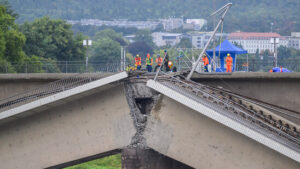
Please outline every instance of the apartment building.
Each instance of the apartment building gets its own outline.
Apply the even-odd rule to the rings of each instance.
[[[212,32],[192,32],[188,34],[190,37],[193,47],[201,49],[203,49],[207,43],[210,38],[212,34]],[[222,38],[222,40],[226,40],[227,38],[227,34],[225,33],[216,33],[215,38],[216,39]]]
[[[288,45],[288,39],[282,36],[277,33],[271,33],[251,32],[233,32],[235,33],[230,33],[228,36],[228,40],[233,43],[235,42],[236,43],[241,45],[244,49],[248,51],[248,53],[252,54],[256,53],[257,50],[257,48],[260,53],[266,50],[269,50],[270,52],[274,52],[274,44],[271,39],[277,38],[279,41],[277,45],[276,43],[276,47],[283,46],[287,47]]]
[[[293,32],[292,31],[291,36],[286,37],[288,40],[288,47],[293,48],[300,50],[300,32]]]
[[[172,33],[158,32],[154,32],[153,34],[152,32],[153,41],[156,45],[160,47],[160,46],[171,45],[169,46],[174,46],[179,43],[183,36],[182,34],[178,33]]]

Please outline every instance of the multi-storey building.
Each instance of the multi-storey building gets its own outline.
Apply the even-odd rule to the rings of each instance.
[[[194,30],[201,30],[206,24],[207,26],[207,20],[203,19],[187,19],[186,22],[186,24],[190,24],[192,25]]]
[[[152,32],[153,42],[158,46],[163,46],[167,45],[174,46],[179,43],[181,39],[183,36],[182,34],[178,33],[170,33],[158,32],[154,32],[153,34]]]
[[[161,19],[159,20],[162,25],[163,23],[164,30],[169,31],[182,27],[184,23],[182,18],[171,18],[167,19]]]
[[[248,51],[248,53],[253,54],[258,50],[259,52],[260,53],[266,50],[269,50],[270,52],[274,52],[274,44],[271,39],[278,38],[280,43],[276,44],[276,47],[283,46],[287,47],[288,45],[288,39],[282,36],[277,33],[268,33],[248,32],[233,32],[235,33],[230,33],[228,36],[228,40],[233,43],[235,42],[236,43],[241,45],[244,49]]]
[[[203,49],[207,43],[210,38],[212,34],[212,32],[191,32],[193,33],[189,33],[189,34],[193,47],[201,49]],[[227,36],[227,34],[225,33],[216,33],[215,38],[216,39],[222,38],[222,40],[226,40]]]
[[[294,48],[300,50],[300,32],[293,32],[292,31],[291,36],[287,37],[288,41],[288,47]]]

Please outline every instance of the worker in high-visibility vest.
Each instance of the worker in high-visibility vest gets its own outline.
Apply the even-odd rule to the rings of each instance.
[[[229,53],[228,52],[226,59],[226,72],[232,72],[232,65],[233,59]]]
[[[157,56],[156,60],[155,60],[157,65],[156,66],[154,71],[156,72],[159,67],[162,66],[163,60],[163,59],[158,53]]]
[[[141,64],[142,66],[141,61],[141,57],[137,54],[135,58],[135,66],[137,70],[140,70],[141,68]]]
[[[208,72],[208,68],[209,60],[206,54],[204,54],[202,59],[204,63],[204,72]]]
[[[152,72],[153,59],[150,55],[148,52],[146,60],[146,65],[148,72]]]
[[[164,52],[165,58],[164,63],[163,63],[165,67],[166,72],[170,71],[170,69],[168,65],[169,61],[169,57],[166,49]]]

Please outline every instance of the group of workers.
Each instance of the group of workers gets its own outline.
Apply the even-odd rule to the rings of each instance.
[[[164,68],[166,72],[173,71],[171,72],[176,72],[178,68],[174,67],[173,66],[173,62],[169,60],[169,57],[166,51],[166,49],[164,55],[165,57],[166,58],[161,57],[158,53],[155,60],[156,64],[154,71],[155,73],[158,69],[163,70]],[[228,53],[226,59],[225,58],[226,68],[226,72],[232,72],[233,59],[230,53]],[[149,53],[148,53],[146,58],[145,61],[146,68],[148,72],[152,72],[153,67],[153,59]],[[129,70],[141,70],[142,66],[142,61],[141,57],[137,54],[135,57],[135,68]],[[203,63],[204,67],[204,72],[209,72],[209,68],[208,67],[210,63],[210,61],[207,55],[205,53],[202,58]],[[276,67],[272,69],[268,72],[290,72],[290,71],[284,68],[280,67]],[[243,65],[244,67],[248,67],[248,63],[244,63]]]
[[[157,53],[157,58],[155,60],[156,64],[155,71],[154,69],[155,73],[158,69],[160,69],[162,70],[164,66],[166,72],[171,71],[171,70],[173,66],[173,62],[169,60],[169,57],[165,50],[165,60],[158,54]],[[148,72],[152,72],[153,64],[153,59],[149,53],[148,53],[146,58],[145,61],[146,68]],[[142,66],[142,60],[138,53],[135,57],[135,66],[137,70],[141,70]]]
[[[232,67],[233,59],[229,53],[228,53],[225,62],[226,60],[226,72],[232,72]],[[209,59],[208,58],[206,54],[204,54],[202,59],[204,64],[204,72],[208,72]]]
[[[173,66],[173,62],[169,60],[169,57],[166,51],[165,52],[165,61],[158,53],[155,60],[156,64],[156,66],[154,70],[155,72],[159,69],[163,70],[163,66],[166,72],[171,71]],[[148,52],[145,62],[146,68],[148,72],[152,72],[153,67],[153,59],[149,53]],[[232,72],[232,67],[233,59],[229,53],[228,53],[225,62],[226,60],[226,72]],[[135,57],[135,67],[137,70],[141,70],[142,66],[142,60],[138,53]],[[204,72],[208,72],[209,59],[208,58],[206,54],[204,54],[202,60],[204,64]],[[175,68],[175,72],[176,71],[176,67],[174,67],[173,72]]]

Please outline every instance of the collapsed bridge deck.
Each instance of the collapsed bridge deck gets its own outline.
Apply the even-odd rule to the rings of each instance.
[[[296,161],[299,161],[299,114],[294,111],[290,111],[277,106],[272,105],[245,97],[232,91],[200,83],[185,81],[180,73],[165,74],[161,73],[157,81],[152,81],[154,74],[141,72],[129,73],[129,77],[123,76],[117,81],[120,89],[122,85],[129,82],[133,84],[138,83],[142,85],[148,82],[149,86],[163,95],[167,96],[172,99],[180,103],[179,107],[189,107],[200,115],[210,116],[220,124],[224,125],[249,137],[275,150]],[[147,146],[165,155],[197,168],[200,164],[194,161],[190,162],[181,156],[172,154],[172,145],[174,142],[171,138],[177,137],[176,131],[168,129],[166,133],[163,131],[171,126],[160,126],[166,122],[157,113],[161,100],[156,97],[153,110],[146,110],[151,112],[144,115],[150,119],[145,123],[143,131],[136,131],[144,141],[143,146]],[[31,123],[28,117],[37,116],[41,117],[49,111],[55,114],[53,109],[60,114],[57,118],[65,118],[63,115],[68,105],[79,99],[90,98],[94,93],[90,93],[76,98],[64,100],[62,104],[44,109],[35,109],[32,115],[24,116],[19,116],[10,122],[14,123],[14,121],[22,122],[24,118],[25,122],[19,124]],[[105,115],[104,119],[110,117],[110,112],[116,112],[115,107],[105,107],[102,109],[88,109],[87,115],[81,114],[86,120],[88,114],[93,114],[98,119]],[[85,78],[83,85],[89,84],[108,76],[98,76],[101,78],[95,79]],[[137,99],[152,99],[141,92],[139,92],[141,96],[134,100],[134,102],[145,101]],[[126,135],[127,139],[131,137],[134,140],[123,142],[119,145],[133,144],[135,137]],[[191,142],[195,146],[205,146],[196,142],[207,139],[195,137],[199,140]],[[49,122],[49,126],[53,126],[57,122],[52,120],[48,122],[44,120],[44,125]],[[120,133],[119,125],[112,127],[115,133]],[[13,129],[14,126],[6,123],[0,125]],[[183,133],[186,138],[193,137],[190,132]],[[101,92],[107,90],[101,86],[102,90],[91,90],[90,92]],[[6,135],[0,133],[2,137],[9,141],[10,136]],[[190,116],[188,112],[177,112],[176,116],[180,116],[186,113]],[[217,152],[216,145],[208,145],[211,147]],[[80,114],[80,110],[71,109],[76,113]],[[68,120],[75,120],[71,116],[67,116]],[[205,130],[195,126],[194,130]],[[231,139],[234,140],[239,136],[234,135]],[[276,160],[280,156],[276,155],[272,158]],[[160,141],[161,145],[157,146],[156,141]],[[25,105],[16,101],[16,105]],[[128,116],[132,116],[130,112],[125,112]],[[226,117],[229,123],[223,123]],[[76,138],[76,133],[69,133]],[[62,91],[56,91],[53,95],[60,93]],[[183,143],[181,147],[189,148]],[[117,139],[118,135],[109,138]],[[94,106],[99,98],[95,98]],[[156,122],[152,120],[156,118],[160,119]],[[127,97],[127,101],[134,98]],[[226,154],[228,157],[235,154]],[[101,108],[102,101],[98,104]],[[247,141],[243,146],[248,146]],[[154,85],[160,85],[157,89]],[[82,104],[88,104],[85,100]],[[63,106],[64,111],[59,110]],[[165,117],[171,119],[177,117]],[[187,121],[181,121],[184,123],[190,123]],[[135,126],[136,130],[141,126]],[[132,126],[129,133],[132,134]],[[76,85],[69,90],[75,89]],[[101,138],[97,137],[102,144]],[[42,112],[44,113],[38,115],[34,115]],[[1,131],[6,132],[3,127]],[[187,151],[182,154],[189,154]],[[37,128],[36,133],[40,133]],[[117,146],[113,148],[123,148]],[[47,92],[45,97],[49,96]],[[15,137],[19,135],[16,132]],[[31,133],[28,129],[26,132]],[[110,91],[114,91],[113,87]],[[141,105],[144,103],[136,103]],[[128,111],[128,107],[124,110]],[[117,94],[114,95],[117,99]],[[86,126],[88,128],[93,126]],[[140,107],[141,110],[145,109]],[[201,111],[198,110],[202,107]],[[69,115],[73,114],[68,112]],[[121,119],[121,117],[116,118]],[[108,119],[113,120],[113,118]]]

